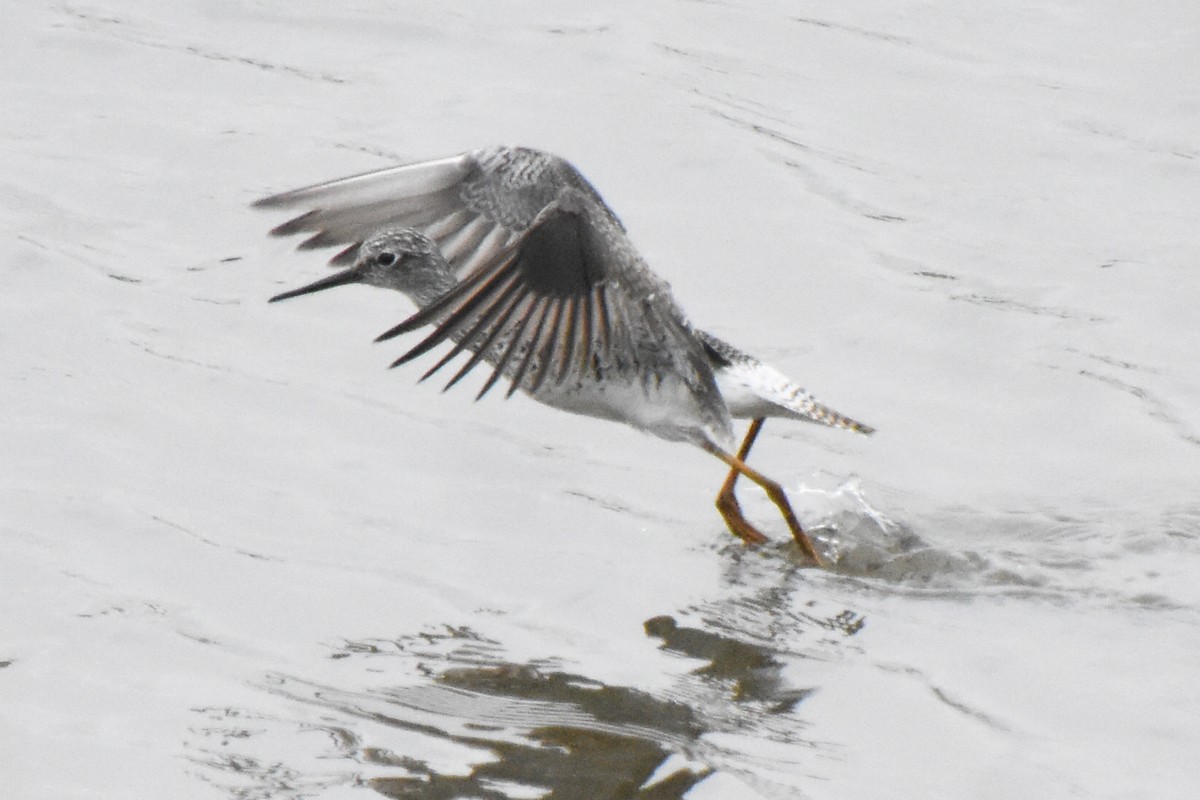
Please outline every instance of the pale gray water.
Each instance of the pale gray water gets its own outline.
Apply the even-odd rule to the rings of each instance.
[[[1194,93],[1200,14],[1191,4],[992,4],[630,3],[615,6],[383,4],[156,4],[139,2],[14,8],[0,34],[3,258],[0,462],[0,746],[7,797],[431,797],[429,786],[490,797],[572,797],[618,783],[647,797],[1194,797],[1191,757],[1200,745],[1200,588],[1200,334],[1195,323],[1200,106]],[[744,507],[780,544],[745,554],[710,505],[724,468],[701,452],[519,400],[481,403],[413,383],[423,369],[384,370],[399,351],[369,341],[411,312],[403,299],[365,288],[270,308],[266,297],[322,274],[321,256],[297,257],[246,204],[274,190],[495,142],[530,144],[569,156],[598,187],[695,322],[764,358],[835,406],[878,427],[872,439],[774,421],[755,447],[756,465],[783,480],[801,517],[844,556],[836,573],[798,570],[767,499],[743,489]]]

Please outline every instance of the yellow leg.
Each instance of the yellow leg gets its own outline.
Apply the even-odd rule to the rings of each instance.
[[[767,542],[768,538],[756,529],[746,520],[734,493],[734,487],[740,472],[736,469],[732,469],[716,497],[716,506],[733,534],[739,537],[747,544],[762,544]],[[763,423],[764,418],[757,418],[752,421],[736,457],[740,461],[744,462]]]
[[[820,566],[824,565],[812,542],[802,528],[781,486],[744,463],[742,459],[728,453],[708,442],[704,448],[729,465],[735,473],[743,475],[763,488],[768,496],[780,510],[795,540],[803,553],[815,565]],[[765,537],[746,522],[734,500],[732,506],[721,507],[724,488],[718,498],[718,506],[734,533],[745,540],[751,541],[737,528],[743,526],[765,541]],[[730,490],[727,497],[732,498],[732,487],[737,475],[731,475],[726,484]],[[743,443],[743,450],[747,452],[753,438],[748,435],[748,441]],[[737,523],[733,522],[731,514],[736,514]]]

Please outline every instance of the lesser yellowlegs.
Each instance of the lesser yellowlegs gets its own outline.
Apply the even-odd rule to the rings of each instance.
[[[308,209],[270,232],[276,236],[309,233],[299,249],[345,245],[330,262],[350,267],[312,284],[275,296],[274,301],[354,282],[399,290],[416,302],[418,312],[377,338],[377,342],[433,324],[433,331],[392,364],[397,367],[447,341],[454,345],[422,378],[428,377],[465,350],[471,354],[447,388],[484,360],[495,368],[479,393],[481,398],[503,375],[510,380],[509,396],[519,388],[540,402],[565,410],[626,423],[667,440],[691,442],[721,459],[731,470],[715,501],[730,530],[749,545],[768,539],[747,521],[733,493],[739,474],[760,485],[779,509],[805,557],[820,565],[820,556],[797,519],[781,486],[744,463],[765,417],[786,417],[867,433],[873,429],[831,410],[769,366],[690,324],[673,299],[668,285],[652,272],[631,244],[622,223],[575,167],[557,156],[524,148],[494,147],[449,158],[377,171],[263,198],[255,207]],[[730,416],[753,420],[735,455]]]

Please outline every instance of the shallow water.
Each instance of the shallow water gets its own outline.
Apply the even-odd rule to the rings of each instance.
[[[1190,4],[1005,4],[627,3],[593,7],[406,4],[140,4],[71,3],[14,9],[0,37],[2,261],[0,419],[0,738],[5,797],[453,798],[1194,797],[1190,761],[1200,745],[1200,499],[1200,329],[1195,324],[1200,107],[1192,89],[1200,15]],[[871,438],[772,420],[751,459],[788,489],[799,515],[837,564],[828,573],[802,569],[770,502],[750,486],[739,490],[744,508],[776,542],[749,552],[729,536],[711,505],[724,469],[702,453],[518,399],[472,403],[470,386],[444,394],[386,366],[401,351],[369,340],[411,312],[404,299],[358,287],[268,307],[265,298],[321,274],[323,259],[262,235],[277,220],[245,208],[255,197],[315,181],[496,142],[536,145],[571,157],[597,185],[696,322],[769,361],[835,407],[879,428]]]

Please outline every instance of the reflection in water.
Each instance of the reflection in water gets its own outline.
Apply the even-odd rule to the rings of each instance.
[[[400,798],[510,798],[501,786],[540,788],[550,798],[679,798],[712,770],[681,768],[648,784],[653,775],[674,751],[685,750],[703,731],[689,709],[628,688],[604,686],[575,675],[558,672],[545,673],[528,666],[505,665],[492,668],[459,668],[438,677],[437,688],[454,689],[451,714],[474,721],[475,735],[425,728],[425,732],[489,750],[496,760],[475,765],[467,776],[440,775],[427,765],[408,765],[409,776],[373,779],[369,784],[385,796]],[[505,728],[521,730],[522,743],[498,736]],[[398,714],[387,721],[403,728],[414,724]],[[499,714],[492,701],[498,697],[511,700]]]
[[[782,663],[763,647],[699,629],[680,627],[674,618],[660,615],[645,622],[646,634],[663,640],[664,649],[699,659],[709,660],[709,664],[694,671],[694,674],[732,683],[734,688],[733,700],[737,702],[755,700],[769,703],[766,712],[776,714],[792,711],[798,702],[811,693],[810,689],[787,689],[781,679]]]
[[[240,800],[320,797],[358,786],[386,797],[420,800],[556,798],[669,800],[728,779],[765,798],[794,798],[804,791],[813,759],[826,757],[830,744],[812,736],[802,715],[816,676],[830,674],[821,663],[840,659],[866,621],[830,598],[834,584],[853,596],[869,583],[874,593],[906,592],[964,597],[984,587],[1010,593],[1036,586],[1029,579],[994,565],[999,557],[940,551],[905,527],[837,494],[813,533],[837,555],[835,574],[803,569],[789,557],[789,545],[726,551],[720,596],[644,621],[644,634],[659,647],[669,682],[647,677],[654,689],[606,684],[556,659],[515,663],[503,643],[464,627],[445,627],[399,638],[346,641],[312,670],[323,680],[275,675],[263,682],[262,705],[273,709],[227,707],[203,708],[187,747],[198,777]],[[1007,731],[1003,722],[912,670],[941,704],[995,731]],[[1185,518],[1170,540],[1181,540],[1191,518]]]
[[[357,785],[387,797],[437,800],[453,798],[522,799],[680,798],[718,773],[765,797],[792,798],[805,789],[806,764],[828,744],[812,738],[802,713],[820,663],[840,658],[847,640],[862,631],[866,620],[813,588],[831,580],[851,589],[869,581],[876,591],[962,593],[962,581],[1001,587],[1022,583],[978,555],[939,551],[906,527],[878,514],[852,486],[830,493],[812,531],[835,556],[835,575],[807,570],[790,557],[789,544],[726,552],[722,595],[645,621],[643,633],[663,651],[663,669],[675,676],[661,689],[606,684],[590,676],[586,668],[553,660],[514,662],[503,643],[464,627],[443,627],[396,639],[354,640],[337,645],[317,680],[276,674],[261,685],[280,710],[274,716],[248,709],[205,709],[205,723],[193,729],[192,760],[205,767],[199,775],[241,800],[311,797]]]
[[[782,674],[790,656],[774,647],[723,632],[680,624],[672,615],[648,619],[644,630],[670,654],[703,662],[662,698],[636,688],[608,685],[559,668],[553,662],[505,663],[501,646],[464,628],[448,628],[401,639],[347,642],[330,657],[346,665],[351,681],[379,673],[380,659],[403,659],[384,666],[392,675],[416,677],[417,685],[354,691],[285,676],[272,676],[263,688],[299,712],[293,720],[231,709],[199,709],[206,722],[194,728],[193,761],[207,768],[200,778],[217,784],[239,799],[319,796],[332,786],[367,786],[387,797],[421,800],[551,798],[558,800],[621,798],[664,800],[681,797],[716,770],[750,774],[733,754],[706,740],[706,734],[738,732],[797,743],[803,726],[794,711],[812,689],[789,687]],[[322,731],[325,744],[310,768],[260,756],[269,739]],[[842,635],[853,635],[863,621],[845,611]],[[792,796],[794,789],[772,787],[754,778],[766,796]],[[282,751],[294,755],[295,747],[284,742]],[[828,632],[833,623],[815,621]],[[330,764],[343,765],[331,776]]]

